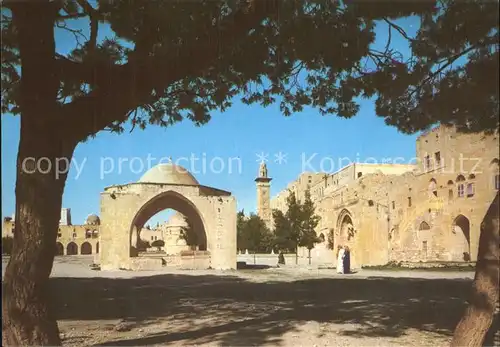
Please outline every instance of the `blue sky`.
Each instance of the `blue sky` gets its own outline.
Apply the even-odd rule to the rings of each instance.
[[[313,169],[320,171],[323,157],[323,170],[332,172],[339,169],[337,160],[346,157],[353,161],[363,162],[368,158],[379,160],[390,157],[407,157],[409,163],[414,156],[416,135],[401,135],[395,128],[386,126],[382,118],[375,117],[373,101],[363,100],[359,114],[354,118],[347,120],[331,116],[322,117],[315,109],[307,109],[300,113],[287,118],[281,115],[277,104],[264,108],[257,106],[246,106],[237,101],[232,108],[222,114],[214,113],[211,121],[203,127],[196,127],[187,120],[168,128],[149,127],[142,131],[138,129],[118,135],[107,132],[100,132],[95,139],[79,144],[75,152],[74,161],[69,174],[63,198],[63,207],[71,208],[73,224],[81,224],[89,214],[99,212],[100,194],[106,186],[137,181],[147,169],[148,156],[152,165],[157,164],[161,158],[172,157],[173,160],[194,155],[198,158],[206,157],[207,171],[197,160],[194,175],[201,184],[231,191],[238,201],[238,208],[250,213],[256,210],[256,192],[254,179],[258,171],[258,153],[268,153],[268,174],[273,178],[271,191],[274,196],[300,174],[305,160],[315,155],[310,162]],[[15,208],[15,169],[20,127],[20,118],[4,114],[1,118],[2,144],[2,216],[11,216]],[[67,52],[74,43],[73,37],[58,32],[57,43],[59,52]],[[404,52],[407,52],[407,43],[398,35],[393,34],[393,43]],[[417,29],[413,18],[398,23],[412,33]],[[275,153],[284,152],[286,162],[276,163]],[[164,219],[168,214],[161,213],[151,219],[153,224]],[[387,30],[380,27],[378,38],[383,41]],[[210,172],[210,162],[214,163],[216,171],[222,169],[222,173]],[[108,173],[110,166],[112,160],[116,169]],[[122,158],[121,170],[117,170],[120,158]],[[232,173],[229,169],[229,162],[233,162]],[[241,160],[241,170],[237,167],[238,160]],[[336,163],[332,168],[330,162]]]

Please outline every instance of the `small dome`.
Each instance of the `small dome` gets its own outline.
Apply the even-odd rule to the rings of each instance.
[[[198,185],[199,183],[189,171],[181,166],[169,163],[167,164],[160,164],[150,169],[139,179],[138,183],[150,183],[173,184],[194,185]]]
[[[188,227],[188,225],[184,216],[184,215],[179,212],[177,212],[169,218],[166,224],[166,227],[184,227],[184,228]]]
[[[87,225],[100,225],[100,219],[97,215],[93,214],[92,214],[87,217],[86,222]]]

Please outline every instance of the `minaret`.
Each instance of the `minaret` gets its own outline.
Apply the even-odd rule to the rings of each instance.
[[[261,162],[258,176],[255,180],[257,188],[257,214],[266,224],[268,228],[272,229],[272,213],[270,203],[270,181],[273,179],[268,177],[267,167],[265,163]]]

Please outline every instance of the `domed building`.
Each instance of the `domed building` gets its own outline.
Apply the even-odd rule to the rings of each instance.
[[[157,269],[170,263],[157,255],[149,255],[139,252],[137,247],[139,240],[154,241],[162,238],[165,243],[163,250],[169,254],[179,254],[181,250],[190,249],[180,236],[187,227],[186,218],[193,229],[197,231],[198,252],[194,258],[186,262],[190,268],[236,269],[236,199],[227,191],[203,185],[185,168],[172,162],[155,166],[143,174],[137,182],[107,187],[101,194],[101,219],[105,221],[100,227],[100,237],[103,251],[99,258],[102,270],[130,269]],[[169,209],[179,211],[158,230],[154,231],[143,228],[149,219],[160,212]]]
[[[88,216],[85,223],[87,225],[96,225],[94,226],[100,225],[100,218],[96,215],[94,214],[92,214]]]
[[[166,223],[159,226],[161,230],[165,244],[165,251],[169,254],[178,254],[182,251],[190,249],[182,235],[189,227],[188,223],[185,216],[179,212],[177,212],[170,217]]]
[[[195,178],[189,171],[181,166],[169,163],[165,164],[160,164],[150,169],[139,179],[138,183],[168,184],[183,185],[199,185],[198,181]]]

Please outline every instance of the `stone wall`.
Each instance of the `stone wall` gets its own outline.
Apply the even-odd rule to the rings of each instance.
[[[100,249],[99,237],[100,233],[100,225],[88,225],[60,225],[58,231],[56,243],[56,256],[67,255],[80,255],[95,254],[99,253]],[[15,230],[14,225],[15,225],[13,220],[6,220],[4,219],[2,227],[2,237],[13,237]]]
[[[315,247],[320,250],[325,249],[328,234],[333,231],[335,249],[338,245],[349,246],[354,268],[363,265],[382,265],[390,261],[476,261],[481,222],[498,189],[499,165],[498,135],[458,134],[454,128],[441,126],[420,136],[417,140],[416,165],[379,164],[353,164],[332,175],[322,174],[325,179],[311,186],[312,197],[321,220],[316,233],[325,235],[325,241]],[[272,205],[285,211],[287,190],[279,193],[272,201]],[[331,257],[331,253],[320,252],[325,257]],[[302,190],[298,195],[304,195]]]

